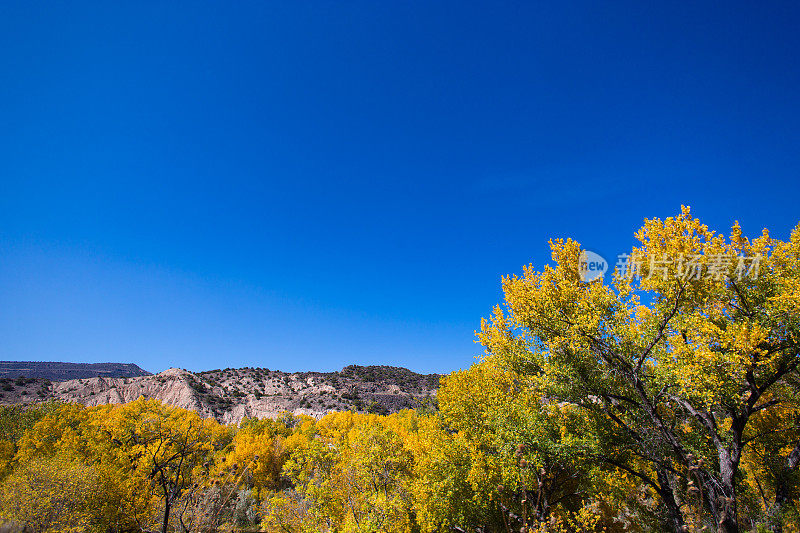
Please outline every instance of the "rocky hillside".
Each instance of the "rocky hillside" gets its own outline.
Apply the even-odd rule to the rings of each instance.
[[[119,378],[145,376],[150,374],[134,364],[114,363],[76,363],[54,362],[4,361],[0,361],[0,378],[11,378],[15,379],[20,377],[45,379],[52,381],[59,381],[95,377],[102,377]]]
[[[194,373],[179,369],[171,369],[156,375],[127,378],[97,377],[56,382],[34,378],[0,379],[0,403],[34,402],[50,399],[93,405],[130,402],[140,397],[155,398],[170,404],[193,410],[226,423],[237,423],[245,417],[274,417],[285,411],[319,417],[330,411],[353,410],[385,414],[403,409],[428,405],[436,393],[439,382],[439,374],[421,375],[403,368],[384,366],[349,366],[338,372],[325,373],[313,372],[287,373],[261,368],[225,369]]]

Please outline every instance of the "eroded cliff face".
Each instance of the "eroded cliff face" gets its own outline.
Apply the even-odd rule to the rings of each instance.
[[[20,401],[37,401],[49,398],[92,406],[96,405],[126,403],[141,398],[154,398],[169,404],[195,411],[206,417],[213,417],[224,423],[237,423],[247,417],[263,418],[277,416],[283,412],[321,417],[327,412],[345,410],[371,411],[385,414],[407,408],[413,408],[428,404],[435,395],[439,379],[438,375],[421,375],[398,367],[366,367],[350,366],[340,372],[324,373],[309,372],[289,373],[253,368],[219,370],[197,373],[173,368],[156,375],[127,378],[89,378],[50,383],[45,395],[43,387],[37,388],[43,393],[37,398],[29,397]]]
[[[170,369],[157,375],[132,378],[90,378],[51,383],[53,398],[67,401],[76,402],[91,406],[97,405],[126,403],[142,397],[158,399],[166,403],[199,412],[208,415],[191,386],[193,374],[182,369]]]

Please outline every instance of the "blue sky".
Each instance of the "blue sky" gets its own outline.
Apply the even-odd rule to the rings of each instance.
[[[0,20],[0,359],[134,362],[153,372],[176,366],[192,370],[244,366],[289,370],[334,370],[348,364],[392,364],[426,372],[446,372],[470,365],[481,351],[472,334],[500,297],[500,276],[549,261],[548,238],[571,236],[608,258],[630,247],[643,218],[676,214],[684,203],[709,225],[724,231],[737,218],[749,235],[766,227],[783,238],[800,219],[798,204],[800,160],[800,7],[795,3],[616,3],[388,2],[96,2],[1,2]]]

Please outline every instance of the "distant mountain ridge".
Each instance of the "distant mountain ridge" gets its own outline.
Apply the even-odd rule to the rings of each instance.
[[[157,374],[134,377],[89,377],[60,381],[30,376],[12,378],[0,376],[0,404],[32,403],[49,400],[73,402],[89,405],[117,404],[131,402],[141,397],[157,399],[168,404],[195,411],[205,417],[212,417],[224,423],[237,423],[246,418],[273,418],[284,412],[320,417],[329,412],[348,410],[387,414],[410,408],[433,407],[439,386],[440,374],[418,374],[402,367],[350,365],[337,372],[283,372],[260,368],[219,369],[195,373],[175,368]]]
[[[134,363],[81,363],[16,361],[0,361],[0,378],[16,378],[20,377],[45,379],[52,381],[64,381],[97,377],[124,378],[147,376],[152,374],[144,370]]]

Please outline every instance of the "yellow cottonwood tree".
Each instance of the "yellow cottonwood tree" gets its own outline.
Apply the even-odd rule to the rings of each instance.
[[[170,526],[170,514],[189,490],[195,488],[202,479],[203,464],[212,460],[218,442],[225,437],[226,430],[212,419],[203,419],[197,413],[166,405],[157,401],[140,398],[134,402],[109,409],[98,424],[118,447],[119,452],[127,464],[131,478],[138,480],[144,479],[152,490],[151,498],[160,502],[162,510],[161,531],[166,533]],[[184,506],[178,509],[177,520],[186,529],[183,511],[188,507]]]
[[[314,426],[313,432],[306,432],[303,444],[286,443],[294,449],[283,470],[306,501],[305,519],[294,526],[300,531],[374,532],[397,533],[411,531],[411,495],[409,484],[412,471],[413,455],[405,446],[402,438],[386,417],[348,412],[330,413]],[[298,512],[298,501],[291,492],[272,498],[265,510],[266,521],[287,528],[290,521],[279,513]]]
[[[0,496],[4,517],[26,523],[37,530],[60,531],[80,530],[85,531],[128,530],[136,527],[149,510],[143,507],[145,503],[128,489],[136,486],[117,463],[115,447],[107,435],[92,420],[99,408],[86,409],[81,405],[50,406],[36,424],[26,430],[16,443],[17,451],[12,462],[13,471],[0,486]]]
[[[95,469],[64,454],[60,454],[50,457],[38,457],[20,464],[4,482],[0,494],[0,517],[12,519],[26,524],[37,532],[64,532],[103,531],[110,525],[102,513],[106,488]]]
[[[526,373],[531,385],[550,401],[579,408],[598,443],[584,448],[584,455],[633,477],[659,495],[665,527],[678,532],[694,526],[732,533],[766,520],[739,506],[743,490],[741,461],[749,446],[765,436],[754,420],[794,401],[800,352],[800,225],[786,243],[770,237],[766,230],[751,242],[735,223],[728,238],[707,228],[685,208],[677,217],[647,220],[636,236],[641,244],[630,251],[627,270],[620,268],[613,280],[582,281],[579,270],[583,250],[575,240],[551,241],[553,264],[539,271],[528,265],[522,275],[503,278],[505,301],[482,326],[478,338],[498,366]],[[791,501],[788,496],[773,497],[774,516],[780,521]],[[796,422],[790,418],[767,430],[784,434],[796,432]],[[786,468],[797,469],[798,461],[781,449]],[[777,494],[792,495],[791,490],[775,489]]]
[[[603,513],[593,508],[598,492],[603,492],[595,484],[596,478],[603,478],[587,451],[597,449],[597,437],[590,430],[588,422],[578,406],[548,399],[536,379],[536,375],[514,367],[513,361],[496,354],[484,358],[482,362],[465,371],[455,372],[443,379],[443,385],[439,392],[439,402],[444,426],[457,431],[451,442],[464,441],[471,450],[468,479],[473,488],[473,498],[483,503],[482,517],[469,525],[487,527],[495,523],[502,529],[535,531],[538,527],[553,528],[560,524],[568,529],[575,520],[597,522]]]

